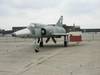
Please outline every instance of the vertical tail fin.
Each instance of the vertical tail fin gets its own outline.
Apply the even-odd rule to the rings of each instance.
[[[56,25],[61,26],[63,25],[63,16],[61,16],[56,24]]]

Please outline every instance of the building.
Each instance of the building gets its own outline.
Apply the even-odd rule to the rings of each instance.
[[[80,27],[78,26],[69,26],[65,24],[62,26],[65,28],[66,32],[77,31],[81,31]]]
[[[82,33],[83,31],[82,36],[83,40],[89,40],[87,41],[96,40],[100,40],[100,29],[81,29]]]
[[[82,32],[100,32],[100,29],[81,29]]]
[[[22,29],[27,28],[23,26],[21,27],[12,27],[12,30],[8,30],[0,29],[0,35],[3,36],[7,34],[12,34],[12,33]]]
[[[12,31],[15,32],[19,30],[25,29],[27,27],[23,26],[21,27],[12,27]]]

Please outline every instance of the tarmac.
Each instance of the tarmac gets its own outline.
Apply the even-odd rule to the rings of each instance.
[[[88,41],[84,41],[80,42],[80,44],[73,43],[69,43],[68,46],[69,47],[63,47],[63,39],[61,40],[56,40],[58,41],[57,44],[55,44],[51,41],[47,44],[45,44],[43,48],[40,48],[40,50],[37,54],[34,50],[33,41],[33,39],[14,38],[12,38],[14,37],[0,37],[0,75],[100,75],[100,40]]]

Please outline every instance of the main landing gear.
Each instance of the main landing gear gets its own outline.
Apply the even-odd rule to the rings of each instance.
[[[67,47],[68,46],[68,42],[65,34],[64,39],[64,47]]]
[[[39,47],[43,47],[43,39],[42,37],[39,45],[41,46]]]
[[[64,47],[67,47],[68,45],[68,43],[66,35],[64,37]],[[42,47],[43,47],[43,38],[41,36],[39,46]]]

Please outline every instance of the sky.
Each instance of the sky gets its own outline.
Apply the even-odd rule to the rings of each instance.
[[[35,23],[50,24],[55,24],[61,15],[62,16],[64,17],[63,23],[69,25],[69,26],[75,24],[81,27],[82,28],[100,28],[100,0],[0,0],[0,28],[8,30],[10,29],[14,26],[27,26],[31,23]]]

